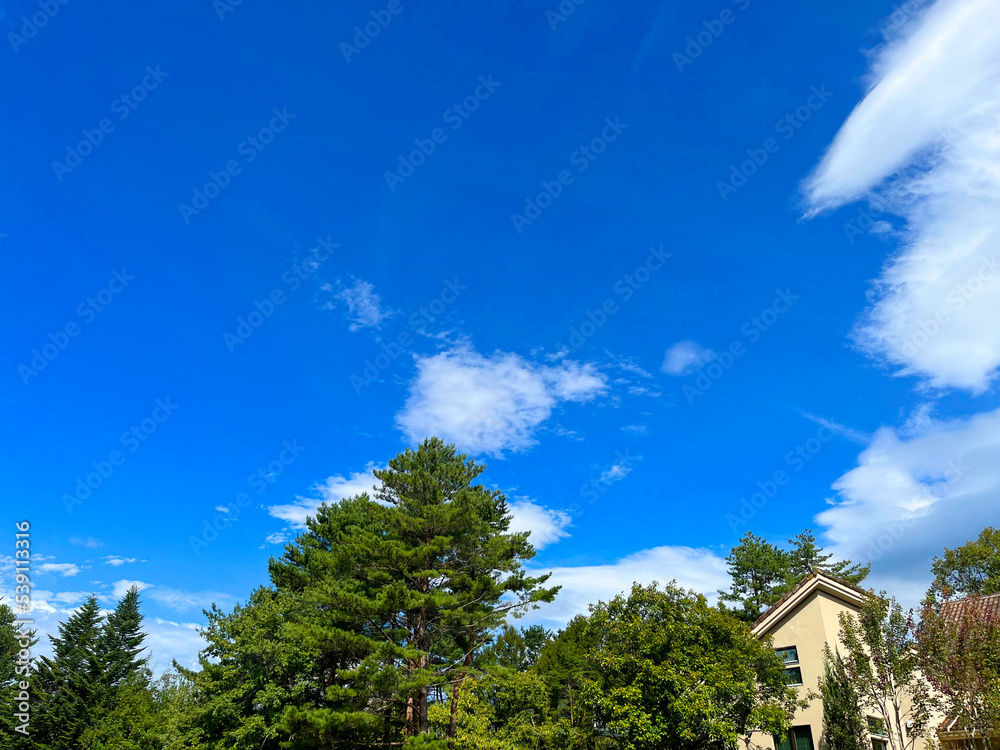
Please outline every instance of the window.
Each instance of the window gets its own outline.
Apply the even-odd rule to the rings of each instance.
[[[879,736],[885,736],[885,724],[883,719],[869,716],[867,720],[869,731],[872,735]]]
[[[808,725],[805,726],[793,727],[785,738],[775,737],[775,744],[776,750],[814,750],[811,729]]]
[[[888,743],[886,738],[885,723],[883,719],[869,716],[867,719],[868,728],[871,735],[872,750],[888,750]]]
[[[799,660],[796,646],[776,649],[776,653],[783,662],[787,664],[797,664]]]
[[[801,670],[799,667],[784,669],[784,676],[786,683],[790,686],[804,685]]]
[[[783,663],[789,666],[785,671],[784,675],[786,683],[791,686],[804,685],[802,677],[801,670],[797,665],[799,661],[797,647],[792,646],[775,649],[776,653]]]

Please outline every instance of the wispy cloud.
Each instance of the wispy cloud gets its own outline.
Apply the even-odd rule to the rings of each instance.
[[[358,279],[353,279],[353,285],[341,288],[333,294],[333,298],[346,305],[351,319],[349,329],[354,332],[367,328],[379,328],[384,321],[394,315],[393,311],[384,308],[380,296],[374,291],[374,287],[371,283]],[[332,292],[334,287],[327,285],[324,289]]]
[[[822,417],[800,410],[800,414],[807,419],[826,428],[831,432],[835,434],[840,435],[851,441],[861,445],[867,445],[871,440],[871,435]]]
[[[900,247],[873,286],[872,301],[853,334],[859,349],[903,375],[919,375],[929,386],[983,392],[996,377],[1000,357],[1000,219],[1000,5],[994,0],[938,0],[899,36],[888,41],[871,64],[868,93],[846,121],[804,189],[809,216],[866,197],[905,220]]]
[[[128,564],[140,562],[138,558],[128,558],[115,555],[110,555],[103,558],[104,563],[115,567],[119,567],[125,564]],[[141,561],[145,563],[145,560]]]
[[[695,371],[715,358],[715,353],[711,350],[702,346],[696,342],[687,340],[679,342],[671,346],[666,352],[664,361],[661,369],[667,374],[674,376],[685,376]]]
[[[44,563],[36,569],[42,573],[48,573],[65,577],[77,576],[83,568],[73,563]]]
[[[92,537],[86,537],[72,536],[69,541],[75,546],[81,546],[93,549],[103,546],[103,542]]]

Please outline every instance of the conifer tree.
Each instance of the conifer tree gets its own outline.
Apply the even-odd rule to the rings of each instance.
[[[99,655],[98,643],[101,636],[101,615],[96,596],[91,595],[78,610],[59,626],[59,635],[51,637],[53,657],[40,657],[33,682],[33,698],[37,713],[33,716],[32,729],[37,746],[46,750],[79,750],[82,733],[98,718],[102,695],[102,679],[105,666]]]
[[[15,625],[16,615],[13,609],[5,603],[0,602],[0,706],[3,706],[3,712],[0,716],[0,750],[17,750],[30,747],[31,726],[28,721],[27,736],[17,728],[25,728],[25,722],[17,719],[14,714],[20,713],[19,706],[22,701],[17,697],[23,694],[21,685],[28,682],[29,675],[25,673],[23,663],[19,658],[19,654],[27,643],[29,651],[37,641],[34,631],[20,629]],[[29,689],[29,709],[32,700]]]
[[[297,602],[289,630],[318,648],[324,646],[353,650],[359,658],[330,678],[325,696],[349,701],[355,709],[335,711],[292,710],[298,736],[315,736],[317,745],[329,731],[349,729],[353,723],[371,729],[380,720],[404,738],[429,739],[428,707],[434,696],[446,693],[455,707],[475,659],[509,611],[521,611],[539,601],[551,600],[556,590],[542,587],[547,577],[527,577],[521,563],[535,554],[526,533],[507,533],[511,517],[503,494],[472,483],[485,469],[434,437],[392,459],[386,469],[374,472],[381,484],[372,500],[367,494],[322,506],[281,560],[271,561],[271,576],[279,590],[290,592]],[[446,735],[453,737],[456,730],[454,710]]]
[[[850,560],[830,562],[833,553],[823,554],[823,549],[817,546],[815,537],[811,529],[806,529],[788,542],[792,547],[787,554],[788,568],[786,575],[788,589],[813,571],[818,570],[856,585],[864,580],[870,572],[871,565],[854,564]]]
[[[148,658],[139,656],[146,649],[142,646],[145,636],[141,628],[143,617],[139,611],[139,589],[134,584],[127,591],[115,608],[107,617],[96,645],[99,657],[105,666],[102,682],[105,699],[112,699],[118,689],[126,685],[144,687],[148,685],[149,678],[147,666]]]
[[[720,602],[733,602],[741,605],[740,609],[735,610],[731,613],[744,621],[752,622],[780,598],[787,581],[788,555],[774,545],[748,531],[726,559],[727,567],[732,583],[729,591],[720,591]]]

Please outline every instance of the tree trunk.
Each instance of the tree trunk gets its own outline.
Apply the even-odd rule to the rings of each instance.
[[[449,740],[448,747],[453,749],[454,745],[454,741],[457,731],[457,720],[458,704],[462,683],[466,677],[473,660],[473,654],[475,646],[474,637],[470,633],[470,638],[469,649],[465,656],[463,663],[463,668],[457,677],[453,688],[451,701],[449,726],[447,736]]]

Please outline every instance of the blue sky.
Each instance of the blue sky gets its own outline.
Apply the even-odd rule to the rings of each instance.
[[[204,606],[237,602],[266,580],[266,563],[318,502],[371,488],[370,470],[427,435],[438,434],[489,464],[485,480],[509,494],[518,528],[531,529],[540,549],[533,566],[553,571],[565,594],[533,618],[553,625],[637,580],[674,580],[707,592],[726,585],[723,556],[747,529],[779,542],[809,526],[838,554],[876,562],[872,581],[913,603],[926,586],[930,559],[995,521],[1000,485],[998,241],[1000,28],[995,4],[981,0],[918,2],[634,2],[626,8],[594,0],[462,3],[421,0],[269,8],[261,4],[180,0],[157,12],[126,3],[6,1],[0,14],[7,102],[2,126],[3,392],[4,520],[31,520],[39,617],[48,628],[92,591],[108,606],[129,581],[141,582],[155,659],[191,661]]]

